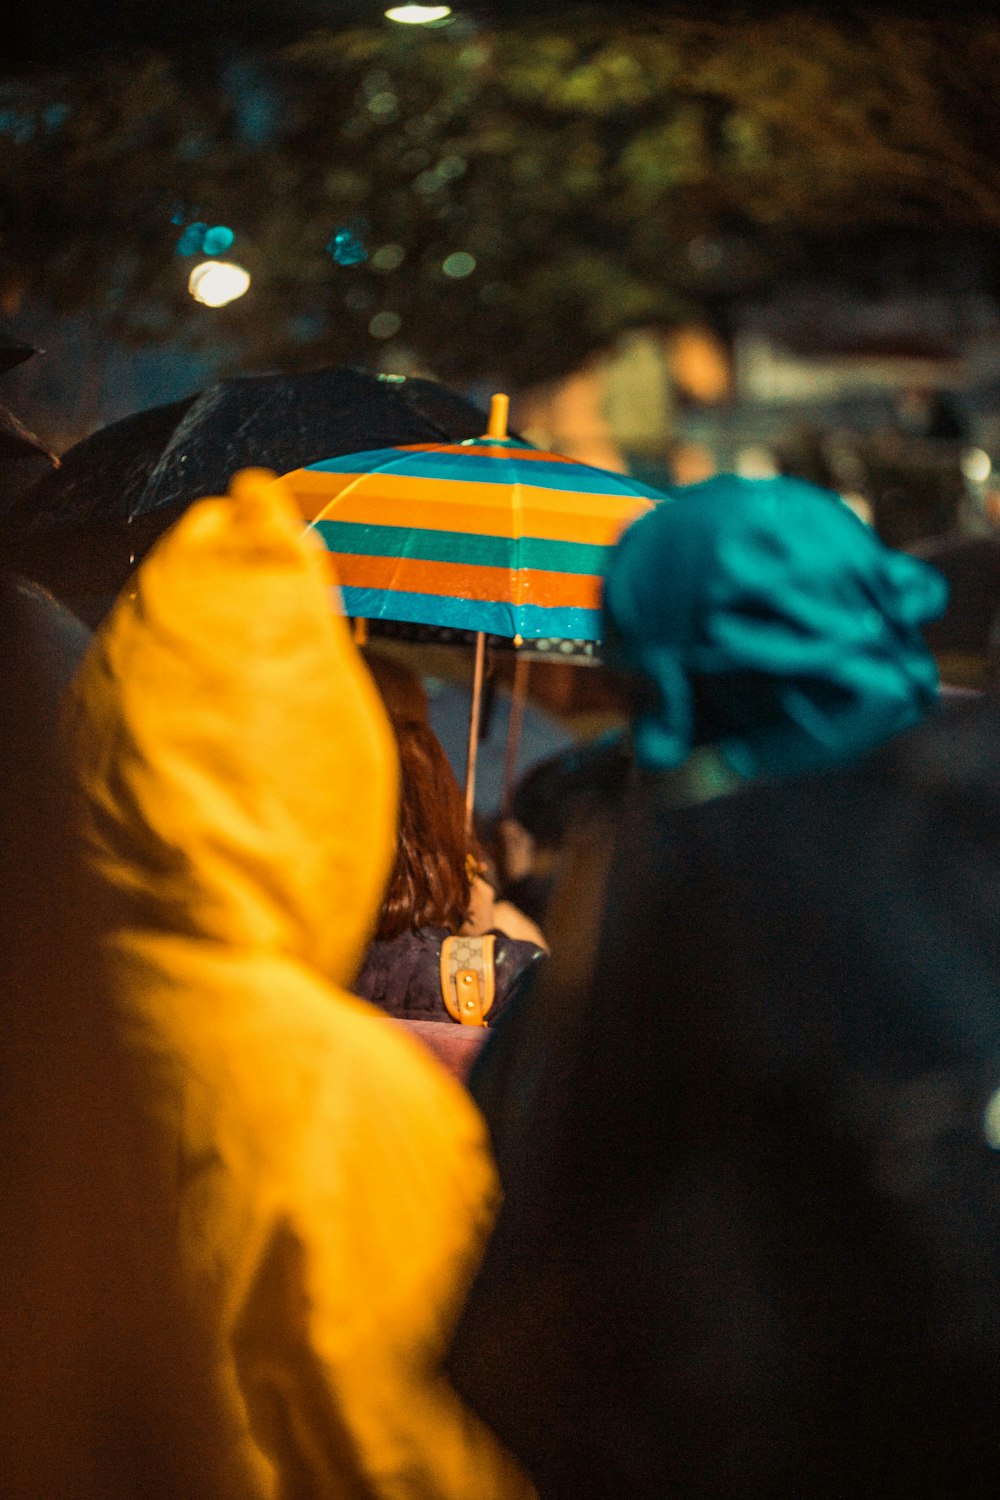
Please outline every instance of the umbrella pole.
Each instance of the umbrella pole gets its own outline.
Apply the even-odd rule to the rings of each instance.
[[[527,695],[528,683],[531,662],[529,657],[519,653],[516,658],[514,678],[512,688],[504,769],[501,811],[504,816],[509,815],[512,793],[516,778],[516,770]]]
[[[485,660],[486,636],[484,632],[477,632],[476,641],[475,661],[470,718],[465,791],[466,829],[472,832],[481,707]]]

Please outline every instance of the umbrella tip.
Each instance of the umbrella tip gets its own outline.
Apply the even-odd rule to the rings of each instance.
[[[508,394],[499,393],[492,395],[488,428],[486,437],[504,440],[508,435],[507,428],[509,412],[509,399]]]

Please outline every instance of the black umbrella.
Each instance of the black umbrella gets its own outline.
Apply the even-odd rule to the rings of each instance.
[[[30,532],[51,534],[89,526],[131,522],[159,511],[173,512],[203,495],[224,493],[234,472],[251,465],[285,473],[325,458],[391,444],[458,440],[479,435],[485,420],[482,410],[435,381],[380,376],[363,369],[340,368],[289,376],[277,375],[227,379],[186,400],[135,414],[93,434],[66,453],[60,473],[44,480],[25,497],[23,521]]]
[[[14,415],[8,408],[0,405],[0,460],[18,460],[31,457],[44,457],[58,467],[58,460]]]
[[[0,338],[0,373],[4,373],[24,362],[40,351],[36,350],[33,346],[20,341]]]
[[[6,513],[3,524],[8,553],[22,570],[41,580],[93,622],[122,585],[134,563],[191,502],[204,495],[224,493],[234,472],[253,465],[283,473],[335,455],[398,444],[461,440],[482,433],[486,414],[471,402],[433,380],[380,376],[365,369],[341,368],[290,376],[278,375],[228,379],[184,401],[138,413],[99,431],[67,451],[60,470],[26,491]]]
[[[7,508],[4,528],[10,538],[77,536],[83,531],[124,524],[142,494],[150,476],[184,416],[197,396],[139,413],[99,430],[67,451],[58,474],[47,475],[23,494],[16,505]]]
[[[7,465],[33,459],[43,458],[58,468],[58,460],[20,421],[6,406],[0,405],[0,462],[6,470]],[[25,343],[0,337],[0,374],[4,374],[26,361],[39,351]],[[9,474],[4,472],[4,491],[0,496],[0,509],[10,502],[10,496],[16,487],[11,483]],[[32,477],[21,468],[18,472],[23,484]]]

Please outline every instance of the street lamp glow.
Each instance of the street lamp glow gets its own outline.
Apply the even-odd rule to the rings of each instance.
[[[194,267],[188,281],[188,291],[197,302],[210,307],[221,307],[237,299],[246,293],[251,283],[250,274],[242,267],[230,262],[207,260]]]
[[[428,6],[416,4],[408,4],[387,9],[385,13],[387,19],[404,24],[428,24],[445,19],[452,14],[451,7],[446,5],[436,6]]]

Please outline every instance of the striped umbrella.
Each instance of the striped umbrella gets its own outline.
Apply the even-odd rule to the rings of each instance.
[[[600,580],[605,552],[628,523],[662,497],[628,477],[583,465],[505,437],[505,399],[495,398],[488,435],[465,443],[380,449],[321,461],[284,477],[304,513],[332,554],[348,615],[374,620],[387,619],[504,636],[518,641],[542,638],[600,639]]]
[[[544,452],[507,436],[507,396],[493,397],[488,431],[482,438],[461,443],[387,448],[324,460],[286,475],[282,482],[294,495],[304,516],[328,548],[348,616],[371,620],[391,620],[476,632],[477,643],[467,796],[471,808],[476,736],[486,634],[508,637],[517,645],[542,637],[594,642],[600,638],[600,588],[605,554],[628,523],[664,497],[630,478]]]

